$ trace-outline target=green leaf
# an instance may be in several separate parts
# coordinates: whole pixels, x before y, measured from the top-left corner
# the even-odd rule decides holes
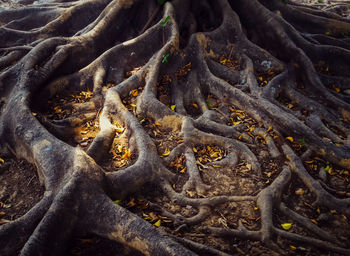
[[[155,225],[153,226],[159,227],[161,224],[161,220],[160,219],[152,225]]]
[[[292,225],[292,223],[285,223],[281,224],[281,225],[283,229],[288,231],[291,227]]]
[[[121,205],[121,200],[115,200],[114,203],[119,205],[120,203]]]
[[[325,171],[328,172],[330,168],[330,164],[328,160],[326,164],[328,165],[324,168]]]
[[[159,5],[163,5],[167,0],[157,0]]]
[[[210,107],[211,107],[211,103],[210,102],[206,102],[207,106]]]
[[[168,62],[168,58],[170,54],[168,53],[164,55],[163,54],[163,58],[162,63],[167,63]]]
[[[163,22],[161,24],[164,28],[167,24],[170,18],[170,16],[167,16]]]

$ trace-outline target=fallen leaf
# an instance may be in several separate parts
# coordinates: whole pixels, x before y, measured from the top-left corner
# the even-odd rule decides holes
[[[160,126],[162,125],[158,122],[156,122],[155,124],[156,126]]]
[[[166,156],[170,155],[170,150],[167,148],[163,154],[162,155],[162,156]]]
[[[258,207],[254,207],[254,210],[257,211],[260,209]]]
[[[274,128],[271,126],[269,126],[267,130],[268,133],[270,131]]]
[[[172,111],[175,111],[176,105],[171,105],[171,107],[170,107]]]
[[[124,128],[122,127],[117,127],[116,130],[118,133],[122,133],[124,130]]]
[[[289,245],[289,248],[292,250],[296,250],[297,248],[295,246],[291,245]]]
[[[192,104],[193,106],[194,107],[197,109],[199,108],[197,104],[195,103]]]
[[[158,221],[153,224],[153,225],[157,227],[161,226],[161,220],[159,219]]]
[[[283,229],[288,231],[292,226],[292,223],[285,223],[281,224],[281,225]]]
[[[129,151],[127,149],[126,152],[122,155],[121,159],[125,159],[130,158],[131,155]]]
[[[157,215],[153,212],[150,212],[149,215],[152,219],[153,220],[158,220],[159,219]]]
[[[121,202],[121,200],[115,200],[114,203],[119,205]]]
[[[180,171],[180,173],[185,173],[187,168],[186,166],[185,168]]]
[[[0,157],[0,163],[3,164],[6,162]]]
[[[0,212],[0,216],[3,216],[7,213],[4,212]]]
[[[338,93],[340,93],[341,90],[339,90],[341,89],[335,86],[333,86],[332,89]]]
[[[287,137],[285,138],[291,142],[295,142],[294,141],[293,137]]]
[[[297,195],[302,195],[306,192],[301,188],[300,188],[296,190],[295,193]]]
[[[126,206],[128,207],[132,207],[136,205],[135,200],[133,197],[127,204]]]
[[[134,97],[136,97],[138,95],[138,91],[139,90],[136,89],[132,90],[130,94]]]
[[[288,108],[290,109],[294,107],[294,105],[292,104],[288,104]]]
[[[315,219],[311,219],[312,222],[317,225],[318,223]]]
[[[191,197],[195,196],[195,192],[187,190],[186,189],[187,194]]]
[[[196,148],[194,147],[193,146],[193,150],[196,154],[198,152]]]
[[[2,207],[6,209],[11,208],[11,204],[3,204],[3,206]]]

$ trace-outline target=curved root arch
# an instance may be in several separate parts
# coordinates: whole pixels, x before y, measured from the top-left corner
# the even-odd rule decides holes
[[[350,23],[339,15],[283,1],[246,0],[192,1],[176,0],[160,5],[157,1],[119,0],[91,0],[87,1],[56,1],[0,10],[1,55],[0,62],[1,113],[0,118],[1,155],[13,154],[18,158],[24,158],[36,165],[40,180],[46,189],[43,199],[24,216],[0,227],[0,254],[11,255],[21,249],[21,255],[62,255],[73,234],[96,234],[119,242],[136,249],[147,255],[227,255],[205,244],[165,233],[129,211],[130,204],[117,205],[112,200],[125,200],[147,188],[158,187],[165,199],[148,202],[148,207],[167,219],[176,235],[193,226],[201,234],[208,233],[210,237],[239,238],[259,241],[271,250],[282,253],[285,248],[280,240],[306,244],[344,254],[350,254],[349,243],[342,237],[336,236],[301,213],[285,200],[295,183],[302,184],[315,198],[312,207],[341,214],[345,217],[350,215],[350,200],[345,186],[340,189],[326,182],[325,173],[333,168],[339,177],[344,177],[350,168],[349,124],[350,120],[349,82],[350,66]],[[251,228],[232,212],[221,214],[220,222],[212,226],[214,216],[224,206],[230,207],[239,204],[256,209],[258,224]],[[277,212],[306,232],[289,232],[276,225],[272,211]],[[239,185],[255,187],[255,192],[243,193],[233,189],[239,177],[248,174],[250,182]],[[310,171],[312,161],[328,164],[321,168],[319,177]],[[183,213],[175,205],[191,210]],[[222,249],[232,253],[228,247]]]

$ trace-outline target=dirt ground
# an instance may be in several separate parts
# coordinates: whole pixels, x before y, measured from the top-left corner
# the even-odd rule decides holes
[[[168,212],[175,215],[192,216],[197,211],[191,207],[182,207],[172,204],[168,198],[161,195],[157,188],[145,192],[143,196],[132,196],[122,201],[117,200],[116,202],[163,230],[178,236],[209,245],[233,255],[278,255],[257,242],[235,239],[228,241],[206,234],[203,230],[203,226],[226,227],[237,227],[237,223],[242,222],[248,229],[255,230],[259,229],[259,208],[251,202],[229,203],[216,207],[214,213],[204,222],[191,227],[183,226],[179,227],[168,218],[157,212],[157,205],[161,205],[166,208]],[[212,109],[219,109],[226,114],[229,120],[228,124],[233,125],[242,124],[250,134],[253,142],[251,148],[258,157],[264,171],[258,176],[251,173],[251,165],[241,161],[234,169],[221,167],[219,160],[229,157],[225,150],[214,145],[197,145],[193,148],[204,183],[211,187],[206,194],[199,194],[194,191],[186,191],[189,197],[197,198],[218,195],[255,195],[265,187],[269,185],[280,172],[284,161],[283,157],[271,159],[264,139],[253,132],[262,126],[241,110],[223,104],[210,95],[206,95],[208,106]],[[39,181],[35,166],[22,159],[8,158],[0,156],[3,161],[0,165],[0,225],[20,217],[33,207],[43,196],[44,188]],[[350,238],[350,223],[346,216],[339,214],[334,210],[313,207],[314,197],[297,177],[293,177],[295,180],[283,195],[283,201],[291,208],[300,214],[310,219],[321,228],[333,234],[341,241],[349,244]],[[336,192],[339,197],[350,197],[350,176],[349,171],[331,165],[327,162],[315,156],[311,156],[304,162],[310,174],[319,179]],[[90,235],[72,240],[70,255],[88,256],[93,255],[140,255],[139,253],[127,248],[123,248],[116,243],[100,237]],[[73,113],[67,106],[71,103],[88,101],[91,97],[91,92],[85,91],[57,97],[48,103],[46,110],[34,110],[33,114],[54,119],[61,119]],[[140,117],[140,122],[156,143],[159,155],[166,158],[168,154],[181,140],[178,134],[172,133],[150,120],[145,120]],[[109,155],[104,161],[104,170],[124,168],[133,163],[133,156],[128,150],[128,144],[121,126]],[[98,116],[90,118],[82,127],[76,127],[76,135],[66,143],[86,149],[98,132]],[[279,245],[290,255],[336,255],[338,254],[317,250],[306,245],[280,240]],[[180,156],[168,165],[169,169],[179,177],[173,187],[180,191],[188,176],[184,164],[184,156]],[[162,102],[166,104],[166,76],[159,83],[159,89],[158,96]],[[302,154],[305,141],[295,141],[291,138],[288,143],[298,154]],[[141,87],[124,100],[130,111],[134,111],[134,101]],[[322,1],[302,0],[301,2],[319,5],[321,9],[340,1]],[[291,223],[291,219],[279,214],[275,214],[274,221],[276,226],[286,223]],[[297,225],[293,223],[289,231],[294,233],[312,235]],[[257,74],[257,80],[263,82],[269,79],[269,75]],[[278,142],[278,136],[272,128],[266,132]],[[194,105],[190,111],[195,118],[199,107]],[[8,6],[12,2],[2,0],[0,6]],[[347,16],[349,11],[342,8],[342,15]]]

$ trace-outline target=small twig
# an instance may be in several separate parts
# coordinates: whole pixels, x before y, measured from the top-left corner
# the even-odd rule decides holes
[[[36,176],[33,176],[29,181],[27,184],[27,188],[29,186],[31,182],[34,178]]]

